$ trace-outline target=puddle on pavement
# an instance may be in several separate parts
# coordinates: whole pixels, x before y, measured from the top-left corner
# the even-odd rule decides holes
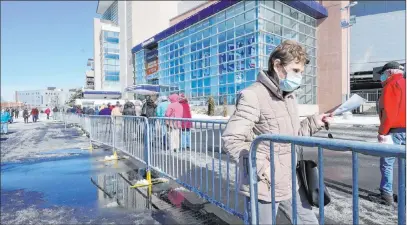
[[[181,206],[182,196],[174,195],[173,190],[168,183],[154,185],[152,190],[155,195],[155,204],[147,195],[147,188],[131,188],[130,185],[142,180],[146,173],[143,169],[137,170],[130,168],[124,160],[103,162],[104,157],[112,153],[108,151],[96,151],[90,152],[86,150],[70,149],[43,153],[44,158],[40,158],[23,162],[6,163],[1,165],[1,224],[42,224],[46,223],[65,224],[69,223],[106,224],[197,224],[216,224],[209,218],[205,218],[197,211],[193,212]],[[52,157],[55,155],[64,155],[64,157]],[[156,199],[164,199],[163,204]]]
[[[123,178],[133,181],[140,178],[137,171],[133,171],[120,162],[102,162],[103,158],[111,152],[99,151],[91,154],[87,151],[74,149],[70,150],[52,151],[44,153],[44,158],[22,162],[2,164],[1,169],[1,224],[44,223],[83,223],[98,224],[103,223],[130,224],[155,224],[154,219],[148,217],[151,213],[149,200],[130,186]],[[46,157],[59,154],[66,157]]]

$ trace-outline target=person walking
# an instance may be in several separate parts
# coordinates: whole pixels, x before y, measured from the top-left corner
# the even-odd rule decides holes
[[[379,111],[380,125],[378,131],[378,140],[380,143],[387,142],[389,137],[393,143],[397,145],[406,145],[406,81],[403,75],[403,71],[401,65],[396,62],[390,62],[385,64],[379,73],[381,73],[380,79],[383,87],[382,94],[379,100]],[[381,177],[380,188],[380,197],[385,205],[393,205],[394,201],[393,194],[393,170],[395,159],[394,157],[380,157],[380,164]]]
[[[9,112],[3,109],[1,111],[0,122],[1,120],[1,134],[7,134],[8,132],[8,124],[11,116]]]
[[[168,135],[170,140],[169,143],[169,149],[174,151],[175,152],[177,151],[180,145],[179,134],[180,136],[181,122],[179,121],[171,120],[167,120],[166,122],[168,130]],[[182,118],[183,114],[183,109],[182,105],[179,102],[179,98],[178,94],[173,94],[168,97],[171,103],[169,104],[165,114],[165,117],[174,118]]]
[[[23,113],[24,123],[28,123],[28,119],[30,115],[28,110],[26,107],[23,111]]]
[[[18,119],[19,114],[19,110],[20,109],[16,108],[15,113],[15,118]]]
[[[240,179],[240,193],[246,196],[248,204],[250,200],[248,167],[250,146],[255,137],[262,134],[278,134],[296,136],[311,136],[322,128],[330,115],[326,114],[308,116],[305,120],[299,121],[297,102],[294,91],[300,87],[305,65],[309,62],[305,47],[292,40],[286,40],[271,53],[268,63],[268,71],[259,71],[256,82],[240,92],[236,104],[236,109],[227,124],[222,137],[225,152],[229,153],[232,159],[239,163]],[[292,206],[292,192],[291,145],[284,143],[274,143],[275,182],[271,185],[270,166],[270,141],[265,141],[258,146],[257,153],[258,198],[259,216],[260,224],[272,224],[271,204],[272,198],[269,186],[274,185],[275,189],[276,215],[279,205],[285,217],[293,223]],[[318,224],[318,221],[307,199],[304,189],[297,180],[297,224]]]
[[[37,122],[38,118],[38,116],[39,112],[37,108],[33,108],[31,111],[32,118],[33,122]]]
[[[182,139],[181,140],[181,144],[182,148],[190,149],[190,130],[192,127],[192,122],[190,121],[182,121],[181,126],[182,131],[181,135]],[[187,119],[191,119],[192,117],[190,106],[187,99],[183,93],[181,93],[179,99],[179,101],[182,106],[182,118]]]
[[[48,107],[45,111],[45,113],[47,116],[47,120],[49,120],[49,116],[51,112],[51,111]]]
[[[9,116],[9,120],[8,121],[10,124],[13,123],[13,115],[14,117],[13,113],[13,109],[12,108],[8,108],[7,107],[6,112],[8,112]]]

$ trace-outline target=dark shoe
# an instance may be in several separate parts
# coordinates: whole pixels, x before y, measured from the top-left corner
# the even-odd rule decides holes
[[[394,205],[394,198],[393,194],[390,194],[382,192],[380,196],[381,200],[383,200],[383,203],[386,205],[390,206]]]

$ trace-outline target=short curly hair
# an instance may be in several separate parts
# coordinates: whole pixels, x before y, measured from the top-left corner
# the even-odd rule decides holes
[[[297,62],[301,62],[305,65],[309,63],[309,60],[308,55],[304,46],[297,42],[292,40],[286,40],[283,42],[278,46],[276,48],[271,54],[269,58],[268,65],[268,71],[271,72],[273,71],[274,63],[274,61],[278,59],[280,60],[282,65],[284,66],[294,61]]]

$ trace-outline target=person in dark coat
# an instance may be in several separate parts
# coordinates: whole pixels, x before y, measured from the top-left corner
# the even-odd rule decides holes
[[[133,103],[129,101],[130,102],[127,102],[124,104],[123,115],[133,116],[137,116],[136,115],[135,107]]]
[[[26,107],[23,111],[23,113],[24,123],[28,123],[28,119],[30,115],[28,110]]]
[[[94,115],[95,113],[95,109],[94,111],[93,107],[89,107],[86,112],[87,115]]]
[[[15,110],[15,118],[17,119],[19,115],[19,110],[17,107]]]
[[[155,115],[156,108],[157,106],[151,98],[148,98],[146,102],[143,106],[142,111],[142,116],[144,116],[148,118],[150,117],[154,117]]]

